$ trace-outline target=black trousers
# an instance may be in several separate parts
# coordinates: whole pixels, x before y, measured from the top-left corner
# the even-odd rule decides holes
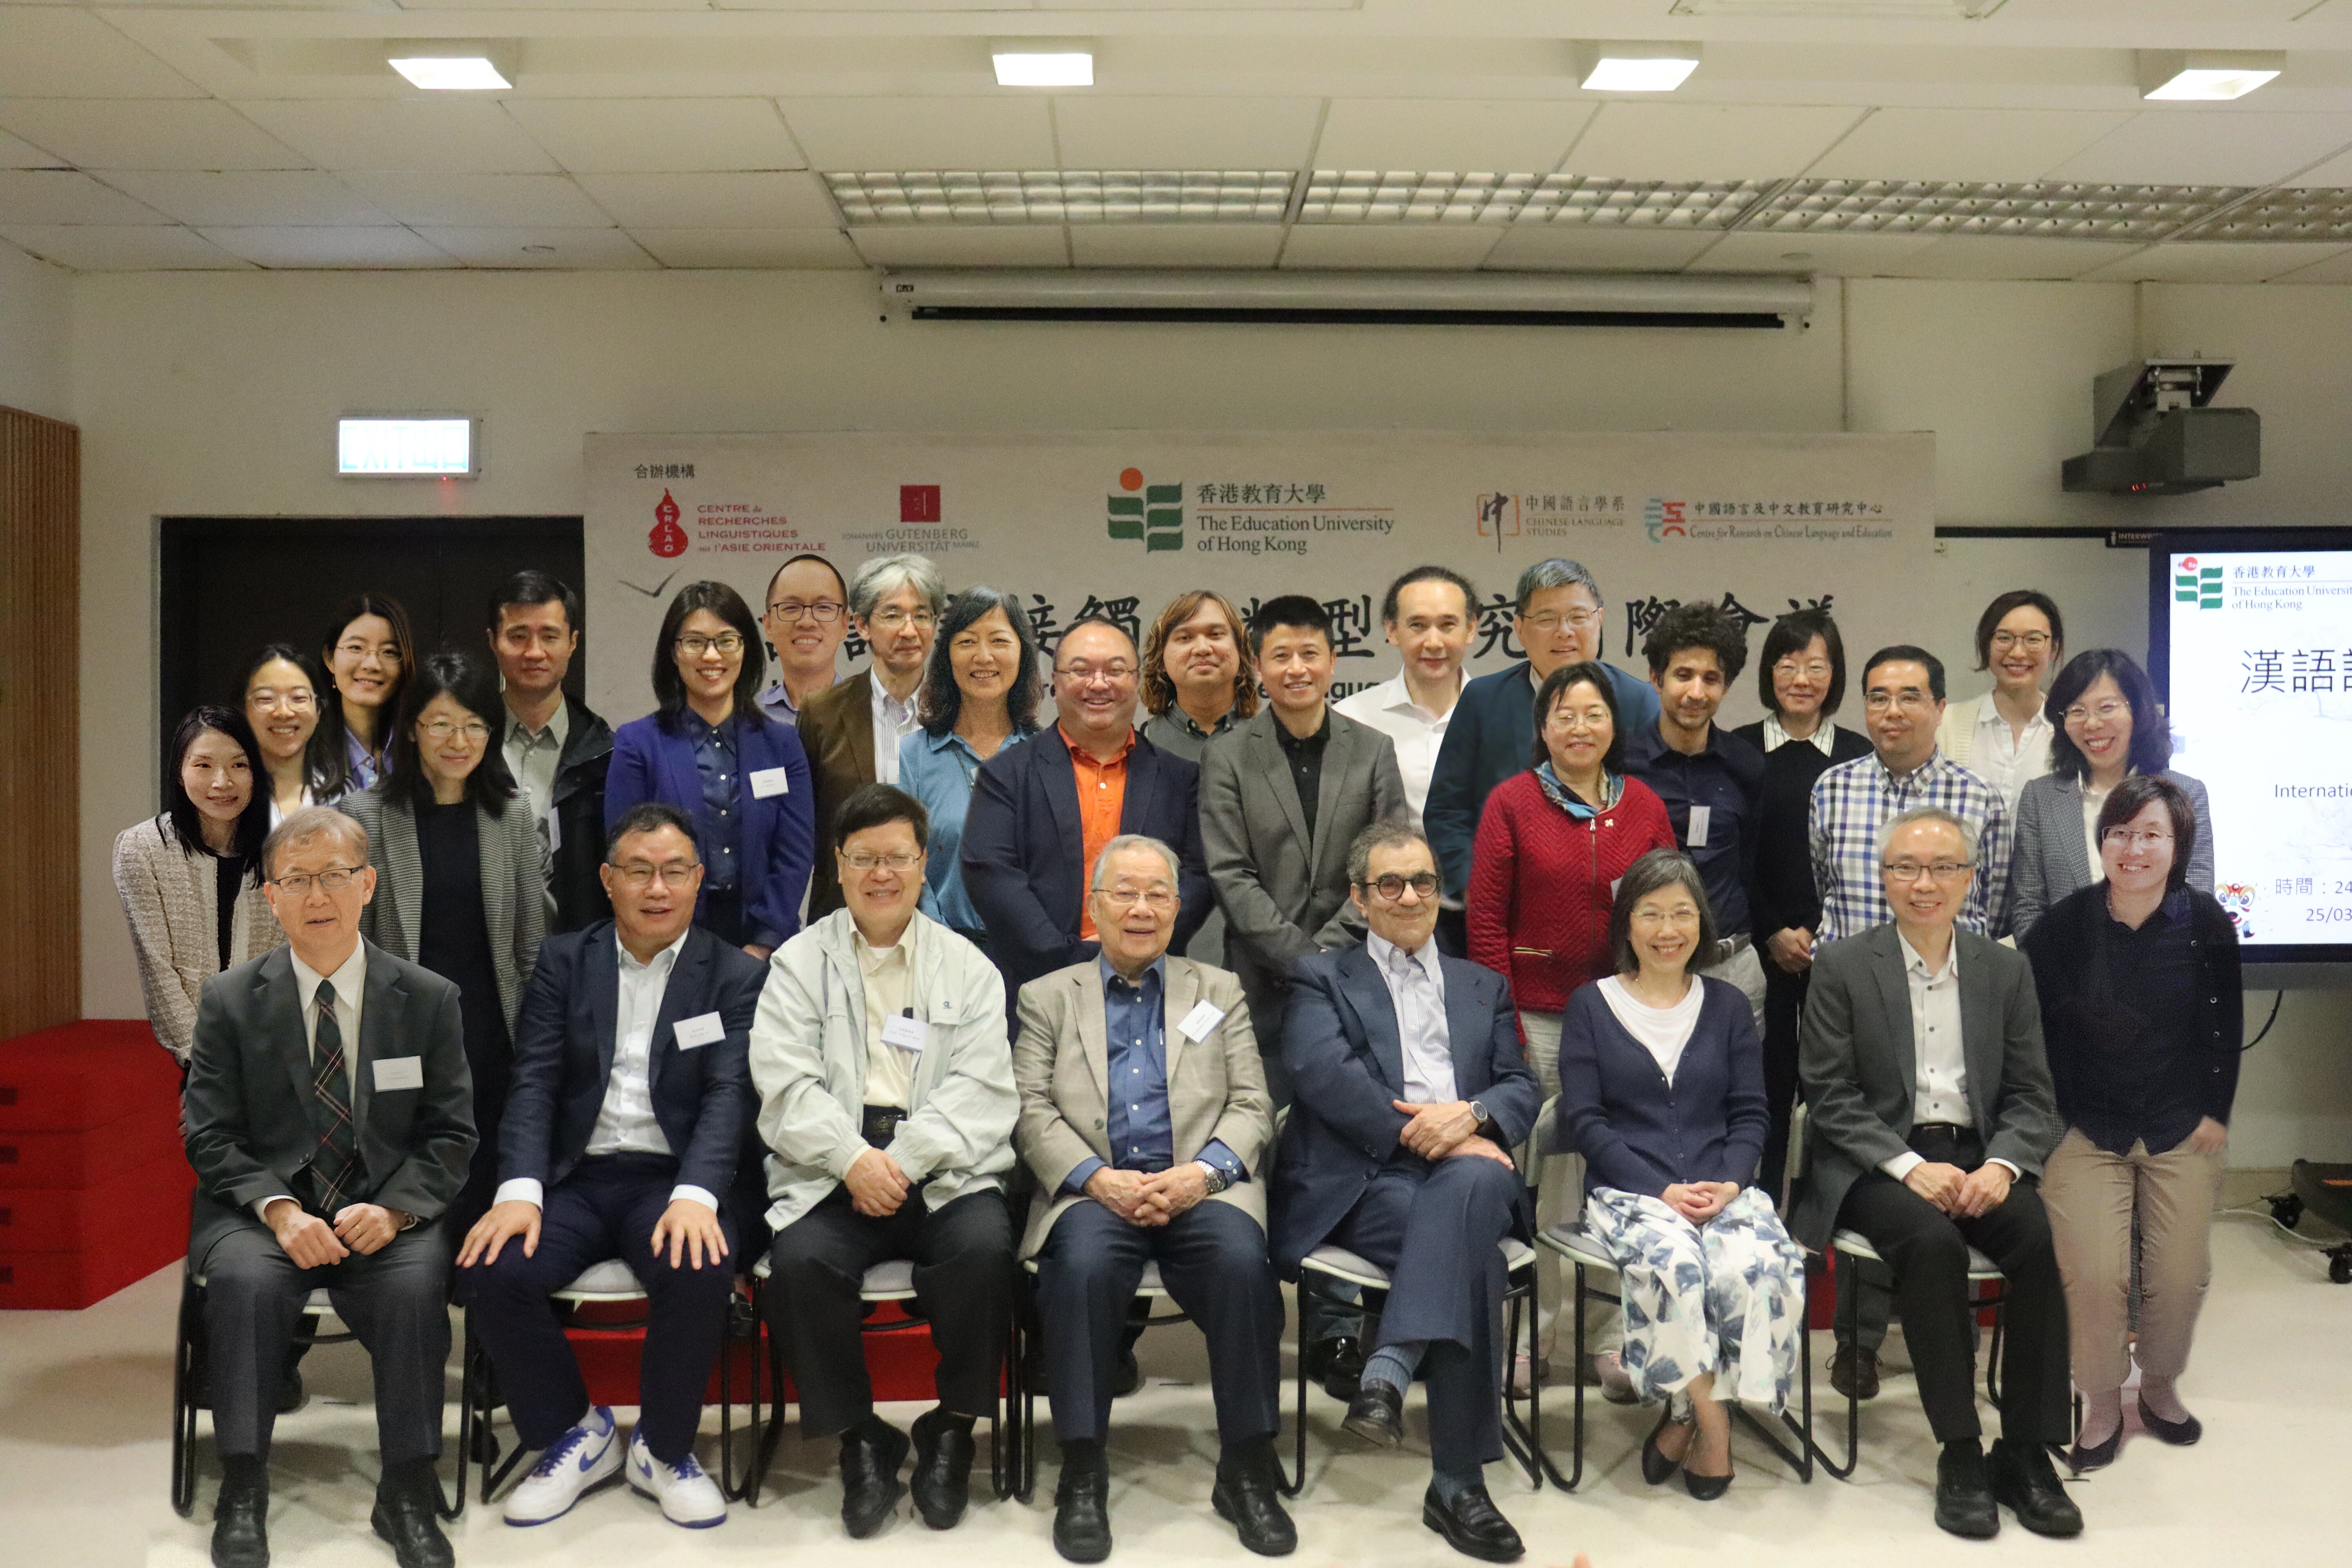
[[[911,1259],[917,1308],[928,1321],[940,1357],[934,1378],[939,1403],[951,1413],[979,1417],[994,1410],[1009,1335],[1015,1262],[1011,1215],[1000,1191],[971,1194],[932,1212],[912,1193],[896,1214],[879,1218],[857,1214],[845,1187],[838,1189],[775,1236],[772,1244],[772,1279],[763,1299],[772,1331],[782,1336],[800,1400],[803,1431],[809,1436],[835,1436],[860,1424],[873,1410],[872,1388],[861,1335],[866,1306],[858,1297],[864,1272],[877,1263]]]
[[[700,1421],[709,1374],[721,1345],[736,1268],[733,1225],[721,1217],[731,1254],[697,1268],[685,1253],[676,1266],[651,1247],[651,1237],[677,1181],[678,1162],[670,1155],[630,1153],[588,1158],[545,1194],[537,1252],[526,1257],[519,1237],[506,1243],[498,1258],[462,1271],[471,1287],[475,1324],[482,1334],[523,1447],[543,1450],[588,1411],[589,1393],[550,1296],[594,1264],[616,1258],[626,1263],[648,1293],[648,1321],[641,1354],[639,1429],[655,1457],[674,1464],[689,1451]]]
[[[289,1348],[309,1293],[322,1287],[371,1358],[381,1458],[385,1468],[440,1455],[445,1371],[450,1348],[447,1295],[450,1251],[438,1222],[418,1225],[371,1255],[352,1254],[332,1266],[304,1269],[285,1253],[272,1232],[257,1219],[217,1239],[202,1261],[211,1397],[217,1451],[226,1458],[268,1458],[278,1391],[288,1363]]]
[[[1861,1232],[1887,1262],[1925,1410],[1938,1443],[1976,1438],[1981,1432],[1976,1404],[1972,1318],[1966,1278],[1969,1246],[1982,1250],[2006,1276],[2000,1435],[2010,1440],[2043,1443],[2062,1442],[2070,1436],[2069,1328],[2066,1305],[2045,1210],[2034,1177],[2019,1176],[2002,1205],[1977,1218],[1953,1218],[1887,1174],[1874,1170],[1856,1182],[1840,1208],[1840,1223]],[[1974,1170],[1984,1160],[1981,1142],[1972,1131],[1958,1135],[1931,1126],[1915,1131],[1910,1146],[1928,1160]]]
[[[1786,1170],[1792,1110],[1801,1094],[1798,1067],[1800,1026],[1811,973],[1790,973],[1783,970],[1767,953],[1762,955],[1766,982],[1765,1025],[1762,1049],[1763,1075],[1769,1119],[1759,1181],[1778,1205],[1780,1201]]]
[[[1226,1446],[1274,1434],[1278,1423],[1279,1345],[1285,1310],[1260,1225],[1234,1205],[1205,1200],[1162,1226],[1133,1226],[1089,1198],[1066,1209],[1054,1224],[1038,1256],[1037,1298],[1055,1433],[1059,1441],[1102,1440],[1107,1433],[1118,1360],[1125,1344],[1128,1309],[1147,1263],[1157,1260],[1169,1294],[1205,1335],[1220,1439]]]

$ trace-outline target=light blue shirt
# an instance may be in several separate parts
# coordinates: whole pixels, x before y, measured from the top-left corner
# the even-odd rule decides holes
[[[898,758],[898,787],[920,802],[929,816],[927,883],[919,906],[923,913],[961,931],[982,929],[983,923],[964,886],[960,861],[961,837],[982,759],[967,741],[951,731],[939,736],[920,728],[902,738]],[[1009,737],[998,754],[1035,732],[1032,731]]]

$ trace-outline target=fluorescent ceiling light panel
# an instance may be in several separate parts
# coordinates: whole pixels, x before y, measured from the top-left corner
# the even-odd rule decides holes
[[[1601,228],[1719,230],[1730,227],[1771,188],[1773,182],[1739,181],[1676,183],[1622,180],[1556,174],[1317,170],[1310,175],[1297,221],[1307,224],[1539,224]]]
[[[2352,189],[2326,188],[2272,190],[2209,221],[2189,226],[2170,237],[2178,241],[2241,242],[2307,242],[2352,240]]]
[[[338,419],[338,475],[344,478],[416,477],[438,478],[472,477],[478,473],[474,448],[474,421],[470,416],[348,416]]]
[[[1609,41],[1579,45],[1577,52],[1578,73],[1582,89],[1599,92],[1665,92],[1676,89],[1700,64],[1701,47],[1696,43],[1634,43]]]
[[[1207,222],[1282,222],[1297,176],[1290,171],[992,171],[832,172],[824,176],[846,222],[853,227],[914,225],[987,225]]]
[[[2275,79],[2284,68],[2284,51],[2139,51],[2137,58],[2137,72],[2144,99],[2153,100],[2219,101],[2240,99]]]
[[[1855,17],[1932,20],[1978,20],[2000,9],[2007,0],[1676,0],[1671,8],[1672,15],[1787,17]]]
[[[1964,235],[2144,241],[2168,237],[2249,194],[2252,187],[2094,184],[2053,182],[1990,184],[1947,182],[1800,180],[1773,195],[1739,225],[1745,233],[1846,233],[1932,236]]]
[[[992,44],[991,50],[996,80],[1001,87],[1058,88],[1093,86],[1093,46],[1091,40],[1058,38],[999,39]]]
[[[426,90],[505,90],[512,86],[488,57],[474,56],[408,57],[389,58],[388,63],[416,88]]]

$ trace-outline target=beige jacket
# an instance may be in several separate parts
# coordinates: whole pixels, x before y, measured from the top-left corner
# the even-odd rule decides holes
[[[220,972],[215,858],[202,851],[186,852],[166,816],[136,823],[117,837],[113,857],[113,878],[123,905],[140,969],[147,1014],[159,1041],[184,1065],[189,1060],[203,982]],[[259,886],[249,882],[239,893],[232,911],[230,965],[264,955],[287,940]]]

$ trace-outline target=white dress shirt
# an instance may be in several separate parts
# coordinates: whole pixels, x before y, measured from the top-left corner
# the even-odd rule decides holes
[[[1458,1100],[1446,1024],[1444,980],[1439,951],[1434,940],[1425,941],[1417,952],[1408,953],[1377,933],[1370,933],[1365,945],[1386,983],[1398,1019],[1406,1100],[1415,1104],[1447,1104]]]
[[[1460,687],[1467,676],[1458,677],[1455,707],[1437,715],[1414,701],[1402,670],[1390,679],[1355,693],[1333,705],[1337,712],[1391,738],[1408,804],[1410,823],[1417,830],[1423,826],[1423,815],[1435,764],[1450,719],[1458,707]]]
[[[1762,722],[1763,750],[1769,754],[1794,739],[1783,727],[1777,713],[1768,713]],[[1825,756],[1834,756],[1835,727],[1831,721],[1824,719],[1818,722],[1812,733],[1802,739],[1814,746]]]
[[[2038,709],[2020,738],[1990,693],[1982,699],[1967,765],[1999,791],[2012,817],[2024,784],[2050,770],[2053,728],[2044,713]]]
[[[2086,777],[2083,782],[2081,792],[2083,797],[2082,818],[2089,880],[2092,885],[2104,882],[2105,873],[2097,826],[2098,817],[2112,790],[2094,790]]]
[[[876,782],[896,787],[898,784],[900,742],[918,727],[911,696],[904,700],[889,695],[877,674],[868,676],[872,700]]]
[[[365,942],[355,942],[352,952],[332,974],[323,976],[289,951],[299,994],[299,1011],[309,1053],[315,1064],[318,1010],[314,1003],[321,980],[331,981],[334,993],[333,1009],[342,1041],[346,1075],[346,1093],[351,1100],[356,1128],[358,1111],[356,1089],[359,1030],[365,971]],[[283,1197],[294,1202],[291,1194],[270,1194],[252,1205],[254,1214],[267,1224],[267,1207]]]
[[[1908,941],[1898,933],[1898,943],[1905,965],[1916,1062],[1914,1122],[1976,1126],[1969,1099],[1957,956],[1958,945],[1956,932],[1941,972],[1932,972]],[[1916,1151],[1907,1151],[1881,1163],[1881,1169],[1899,1182],[1926,1160]],[[2012,1177],[2020,1173],[2011,1162],[1995,1160],[2011,1171]]]

